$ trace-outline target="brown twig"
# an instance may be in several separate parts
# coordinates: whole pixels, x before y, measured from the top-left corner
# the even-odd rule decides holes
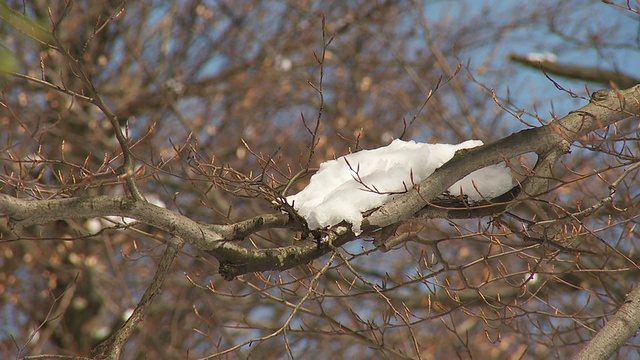
[[[127,320],[124,325],[107,339],[94,348],[92,352],[92,357],[104,357],[109,360],[115,360],[119,359],[128,339],[131,335],[139,323],[144,317],[157,294],[159,294],[170,270],[171,265],[185,242],[184,240],[174,237],[169,241],[161,258],[153,278],[132,314]]]

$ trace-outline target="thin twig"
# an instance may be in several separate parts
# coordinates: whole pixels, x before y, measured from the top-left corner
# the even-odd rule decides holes
[[[311,143],[309,148],[310,152],[305,168],[309,168],[318,142],[317,137],[324,109],[324,101],[323,84],[325,71],[324,67],[327,49],[335,37],[335,33],[327,42],[326,37],[326,19],[324,13],[322,15],[322,34],[323,46],[321,55],[319,56],[314,52],[314,56],[320,67],[320,73],[318,86],[316,86],[308,80],[308,84],[317,91],[320,97],[320,103],[315,125],[314,129],[312,131],[304,120],[304,115],[302,118],[304,125],[311,134],[312,136]]]
[[[128,339],[131,335],[138,324],[145,316],[156,295],[159,294],[170,270],[171,265],[185,242],[180,238],[174,237],[168,243],[158,265],[156,272],[151,282],[145,291],[140,301],[133,312],[133,313],[121,328],[100,344],[92,351],[92,357],[100,356],[106,356],[106,359],[113,360],[119,359]]]
[[[123,154],[123,164],[120,172],[121,176],[125,181],[130,192],[133,198],[139,201],[146,201],[139,189],[135,181],[135,160],[128,140],[121,127],[117,116],[104,101],[80,62],[62,43],[57,35],[57,27],[52,30],[53,37],[52,38],[58,52],[68,59],[71,69],[80,79],[87,88],[91,99],[91,103],[98,107],[110,122]]]

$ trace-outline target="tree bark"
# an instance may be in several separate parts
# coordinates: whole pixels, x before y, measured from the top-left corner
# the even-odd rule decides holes
[[[576,65],[559,63],[554,61],[544,60],[541,61],[530,59],[526,56],[514,54],[510,54],[506,57],[512,61],[523,64],[528,67],[541,70],[549,74],[576,80],[599,83],[608,86],[612,83],[619,88],[628,88],[640,83],[640,79],[625,74],[620,72],[607,70],[597,67]]]
[[[607,359],[631,337],[637,335],[640,328],[640,287],[637,286],[632,292],[628,294],[623,305],[618,310],[614,316],[609,320],[603,328],[599,330],[589,343],[573,358],[576,360],[603,360]]]
[[[43,200],[23,200],[0,193],[0,213],[9,217],[9,225],[15,228],[45,223],[63,219],[120,216],[130,217],[179,237],[201,250],[210,254],[220,261],[220,275],[229,280],[246,273],[273,270],[282,271],[308,262],[330,252],[333,246],[341,246],[358,238],[348,227],[340,224],[323,232],[321,236],[309,236],[291,245],[270,249],[252,249],[241,246],[237,241],[255,232],[270,228],[302,229],[301,225],[285,214],[263,214],[242,222],[228,225],[202,224],[167,209],[156,206],[147,202],[125,197],[113,196]],[[480,168],[531,152],[538,154],[538,160],[533,175],[521,182],[520,186],[512,191],[513,195],[506,206],[514,206],[519,202],[540,194],[540,189],[545,187],[547,176],[561,155],[569,151],[569,145],[594,130],[605,127],[623,119],[640,114],[640,85],[619,91],[597,91],[591,98],[589,104],[548,125],[520,131],[493,143],[475,148],[457,152],[453,158],[435,171],[432,175],[408,191],[365,216],[362,224],[363,236],[369,236],[381,229],[419,216],[446,217],[445,213],[429,212],[429,205],[459,179]],[[499,204],[479,212],[464,210],[457,217],[480,217],[500,213],[506,209],[501,199]]]

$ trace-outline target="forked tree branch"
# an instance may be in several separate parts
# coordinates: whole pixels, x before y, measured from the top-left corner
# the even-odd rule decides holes
[[[551,153],[564,153],[569,151],[569,145],[592,131],[605,127],[623,119],[640,114],[640,85],[626,90],[609,92],[602,90],[594,93],[589,104],[569,114],[563,118],[540,127],[520,131],[493,143],[474,148],[459,150],[452,159],[439,168],[435,172],[413,189],[382,206],[363,220],[362,228],[385,227],[398,222],[407,220],[460,179],[474,171],[487,166],[528,153],[536,153],[540,157],[545,158]],[[529,179],[535,178],[535,174],[526,181],[539,181]],[[526,190],[529,185],[522,183]],[[552,164],[546,164],[547,168]]]
[[[626,90],[609,92],[602,90],[593,95],[589,104],[548,125],[521,131],[490,144],[457,152],[455,156],[425,180],[407,192],[365,216],[362,226],[363,232],[360,237],[371,235],[383,228],[389,227],[416,217],[445,217],[472,218],[498,214],[520,202],[546,191],[546,179],[550,177],[552,168],[561,155],[569,151],[569,145],[588,133],[626,118],[640,114],[640,85]],[[238,240],[258,231],[270,228],[286,228],[301,231],[301,225],[284,214],[264,214],[236,224],[222,225],[201,224],[167,209],[129,198],[114,196],[30,201],[0,194],[0,214],[8,216],[10,226],[17,227],[48,223],[55,220],[109,216],[122,216],[129,217],[177,236],[201,250],[213,255],[220,261],[220,275],[229,280],[246,273],[272,270],[281,271],[306,263],[331,251],[331,245],[340,246],[358,238],[347,225],[341,224],[322,232],[318,238],[310,236],[289,246],[270,249],[252,249],[241,246]],[[532,174],[508,194],[497,199],[495,206],[490,203],[476,209],[472,208],[460,210],[434,210],[428,206],[458,180],[476,170],[527,153],[538,153],[538,162]]]

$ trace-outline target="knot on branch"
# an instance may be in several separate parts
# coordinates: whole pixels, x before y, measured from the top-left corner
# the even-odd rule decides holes
[[[223,278],[224,280],[229,281],[233,280],[237,273],[237,269],[235,272],[234,269],[239,267],[237,266],[240,266],[236,264],[232,264],[228,262],[221,262],[219,266],[219,273]]]
[[[591,100],[596,102],[603,101],[607,99],[609,95],[609,93],[607,90],[601,89],[597,91],[592,93],[591,96]]]

